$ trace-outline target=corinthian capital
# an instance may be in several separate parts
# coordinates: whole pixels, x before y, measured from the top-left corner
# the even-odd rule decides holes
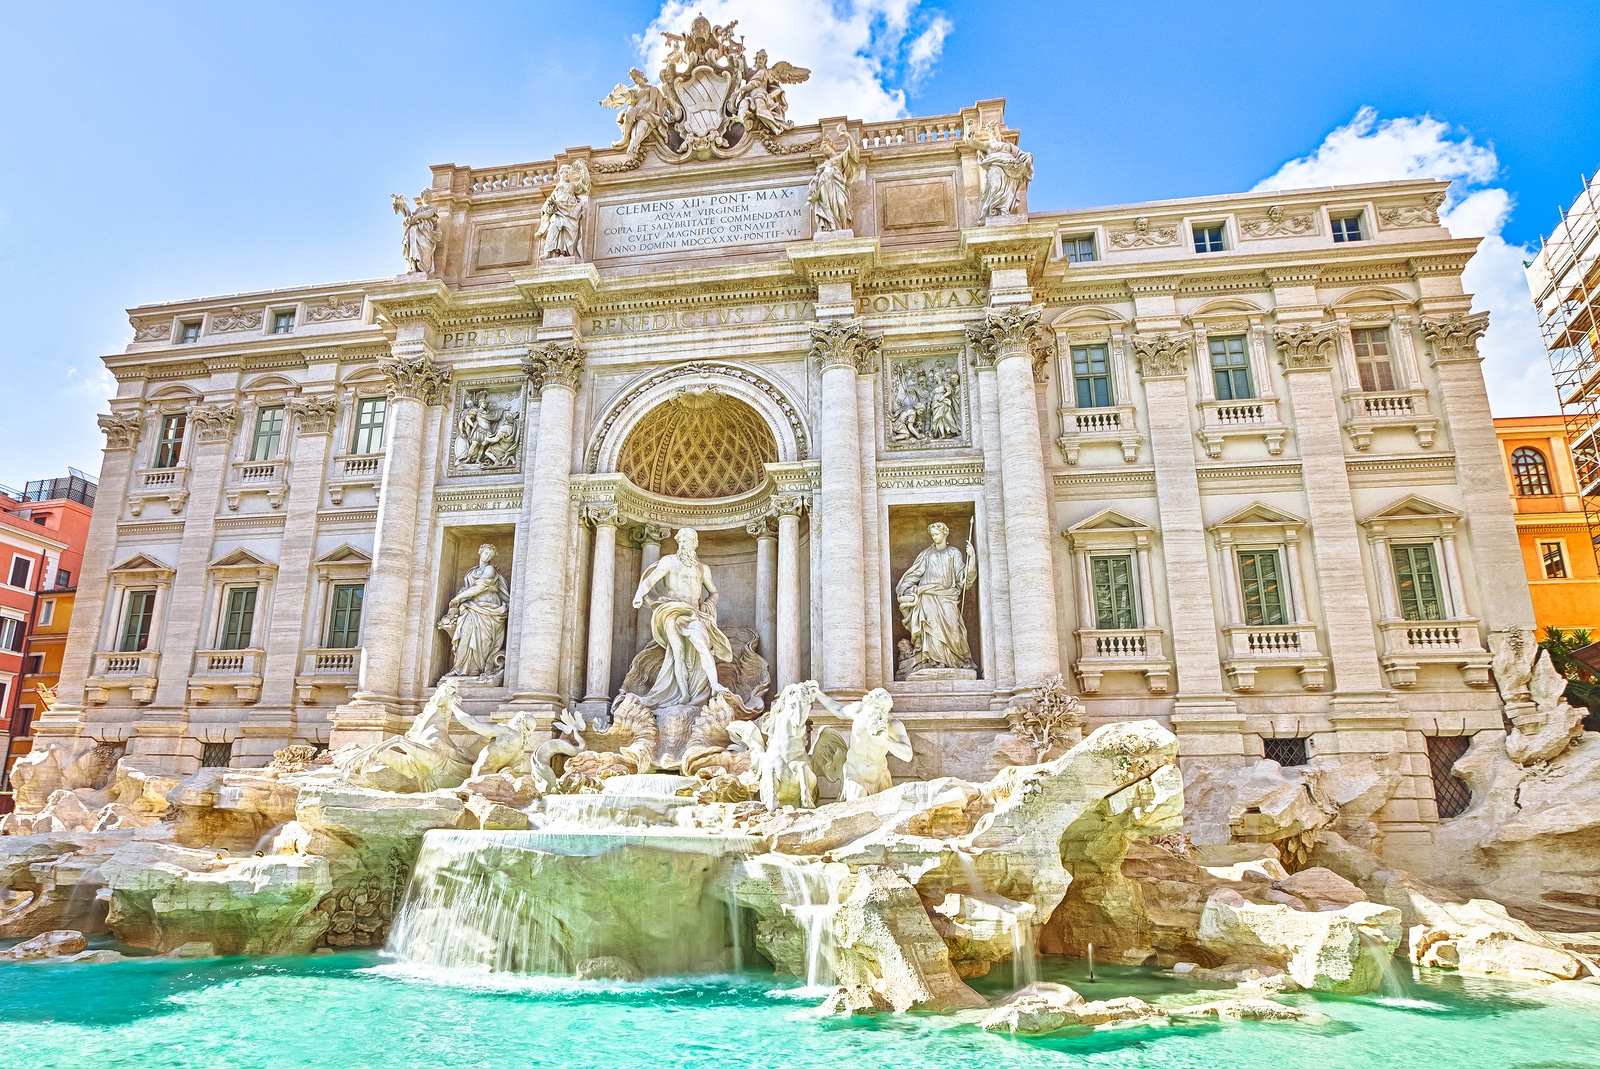
[[[302,435],[330,434],[337,411],[337,401],[331,397],[304,397],[290,400],[287,404],[288,411],[295,417],[297,432]]]
[[[575,341],[563,342],[552,342],[532,347],[523,361],[522,365],[534,391],[540,394],[547,386],[561,386],[575,391],[579,388],[585,368],[585,356],[580,345]]]
[[[581,511],[583,520],[593,526],[620,526],[623,521],[616,504],[612,503],[586,504]]]
[[[1177,334],[1159,333],[1154,335],[1134,335],[1133,346],[1139,361],[1141,377],[1145,380],[1156,378],[1179,377],[1186,375],[1192,342],[1190,334]]]
[[[439,366],[426,353],[418,352],[380,361],[379,366],[386,379],[387,393],[390,400],[405,398],[416,399],[429,406],[440,403],[444,398],[451,376],[450,369]]]
[[[1011,356],[1028,356],[1034,377],[1042,375],[1053,349],[1050,336],[1039,323],[1043,309],[1041,304],[1024,308],[988,309],[983,323],[967,326],[966,332],[973,349],[975,362],[980,366],[988,366]]]
[[[1467,314],[1451,313],[1441,320],[1423,318],[1422,329],[1425,338],[1433,348],[1433,363],[1482,359],[1477,350],[1477,342],[1487,329],[1489,321],[1489,312]]]
[[[131,449],[136,446],[141,430],[141,421],[136,415],[102,414],[97,417],[99,427],[106,437],[106,449]]]
[[[1300,324],[1292,330],[1274,330],[1274,338],[1284,370],[1289,371],[1329,368],[1336,344],[1337,328],[1331,325]]]
[[[860,374],[871,373],[875,368],[882,341],[881,335],[868,334],[858,318],[811,326],[812,354],[819,362],[823,370],[837,366],[848,366]]]
[[[792,517],[798,517],[804,510],[807,504],[807,498],[801,494],[775,495],[771,500],[772,515],[776,518],[780,519],[787,516]]]
[[[237,421],[238,413],[237,407],[232,404],[199,404],[188,410],[188,423],[195,429],[197,441],[202,443],[225,441],[230,437]]]

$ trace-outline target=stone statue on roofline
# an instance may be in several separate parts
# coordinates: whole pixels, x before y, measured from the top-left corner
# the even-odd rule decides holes
[[[982,170],[982,183],[980,197],[980,213],[984,218],[1020,214],[1022,197],[1033,175],[1033,156],[1007,141],[998,123],[990,123],[980,131],[969,132],[966,139],[978,147],[978,164]]]
[[[583,218],[589,201],[591,179],[587,162],[579,158],[561,166],[555,186],[543,205],[540,223],[536,232],[543,241],[543,258],[578,257]]]
[[[861,157],[857,147],[843,123],[837,126],[838,142],[830,136],[824,136],[825,157],[818,165],[809,187],[808,201],[812,206],[816,232],[848,231],[851,227],[853,218],[849,189],[861,171]]]
[[[402,255],[412,273],[432,275],[435,267],[435,251],[439,243],[438,207],[428,203],[429,191],[425,190],[414,199],[415,208],[408,206],[405,197],[399,194],[392,194],[392,204],[395,212],[403,216],[404,228]]]

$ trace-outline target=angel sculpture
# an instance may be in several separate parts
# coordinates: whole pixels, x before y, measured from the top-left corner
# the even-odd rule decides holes
[[[652,85],[642,70],[633,67],[629,73],[632,84],[620,83],[600,102],[603,106],[619,110],[617,121],[621,135],[612,147],[626,150],[630,158],[634,157],[654,134],[661,130],[673,109],[670,100],[660,86]]]
[[[835,142],[831,136],[825,134],[824,139],[828,155],[818,166],[809,186],[808,201],[812,206],[817,232],[850,230],[852,219],[849,188],[861,171],[861,158],[858,148],[848,133],[845,124],[841,123],[837,128],[843,144]]]
[[[902,761],[910,761],[913,755],[910,739],[902,722],[890,716],[893,699],[883,688],[874,688],[859,701],[843,706],[819,690],[816,699],[833,715],[853,722],[848,739],[835,728],[820,728],[812,749],[812,765],[822,778],[836,780],[843,776],[842,801],[853,801],[887,790],[893,783],[887,760],[891,755]]]
[[[439,241],[438,207],[427,203],[428,191],[424,190],[415,200],[415,209],[407,206],[405,197],[399,194],[392,194],[392,204],[395,212],[404,217],[404,231],[402,254],[412,272],[432,275],[434,268],[434,254]]]
[[[980,200],[980,214],[985,217],[1018,214],[1021,198],[1033,176],[1033,156],[1005,140],[999,124],[991,123],[980,132],[970,132],[966,137],[979,148],[978,162],[983,172]]]
[[[536,232],[544,241],[543,258],[576,256],[583,218],[589,198],[591,183],[587,162],[579,159],[563,165],[559,170],[556,185],[543,205],[541,222]]]
[[[818,698],[817,684],[813,681],[788,685],[761,721],[730,721],[727,726],[728,735],[750,752],[760,800],[772,812],[785,805],[813,809],[817,802],[817,779],[806,756],[807,723],[811,706]]]
[[[811,70],[782,61],[769,68],[767,51],[759,50],[755,57],[755,66],[746,70],[746,81],[735,93],[730,109],[736,119],[750,132],[780,134],[792,128],[795,124],[786,118],[787,100],[782,85],[787,84],[800,84],[809,78]]]
[[[507,769],[514,775],[527,774],[530,770],[528,750],[532,741],[539,733],[538,717],[532,712],[519,713],[506,724],[479,721],[458,706],[452,711],[454,720],[470,731],[489,740],[474,761],[471,771],[473,777],[493,774]]]

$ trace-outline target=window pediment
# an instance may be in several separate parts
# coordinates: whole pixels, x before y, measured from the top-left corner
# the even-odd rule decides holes
[[[1219,533],[1225,530],[1256,529],[1297,530],[1306,525],[1304,519],[1262,502],[1256,502],[1218,522],[1209,526],[1208,531]]]
[[[136,554],[110,570],[111,575],[126,583],[136,582],[142,579],[157,582],[169,582],[175,573],[175,570],[157,559],[141,552]]]
[[[220,557],[209,565],[209,571],[221,578],[270,578],[277,570],[277,564],[267,560],[248,550],[241,547]]]
[[[1062,533],[1074,550],[1113,549],[1127,549],[1148,545],[1154,529],[1151,525],[1109,507],[1067,528]]]

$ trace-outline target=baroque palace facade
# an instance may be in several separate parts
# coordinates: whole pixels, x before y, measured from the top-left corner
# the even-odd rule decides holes
[[[39,737],[89,737],[166,771],[262,763],[290,741],[344,744],[404,730],[441,677],[475,649],[461,692],[468,711],[497,718],[604,709],[652,631],[634,588],[688,526],[716,583],[720,626],[767,662],[774,686],[814,677],[835,698],[884,687],[910,732],[917,774],[983,774],[1015,700],[1061,673],[1092,723],[1152,716],[1176,730],[1186,762],[1376,762],[1403,777],[1379,816],[1391,847],[1424,849],[1439,815],[1429,762],[1443,740],[1503,726],[1489,667],[1493,632],[1534,622],[1476,345],[1487,317],[1472,314],[1460,277],[1476,246],[1438,224],[1444,184],[1421,181],[1197,198],[1082,210],[1039,210],[1026,201],[1032,166],[996,99],[935,119],[791,125],[781,91],[805,72],[724,55],[691,41],[656,86],[640,75],[606,101],[621,111],[622,141],[532,164],[482,169],[442,164],[404,216],[408,273],[389,278],[133,308],[134,342],[104,360],[116,378],[99,493],[56,705],[39,719]],[[925,654],[903,583],[937,523],[963,555],[943,597],[967,642],[959,663]],[[463,598],[475,606],[476,638],[461,638]],[[735,85],[711,113],[704,89]]]

